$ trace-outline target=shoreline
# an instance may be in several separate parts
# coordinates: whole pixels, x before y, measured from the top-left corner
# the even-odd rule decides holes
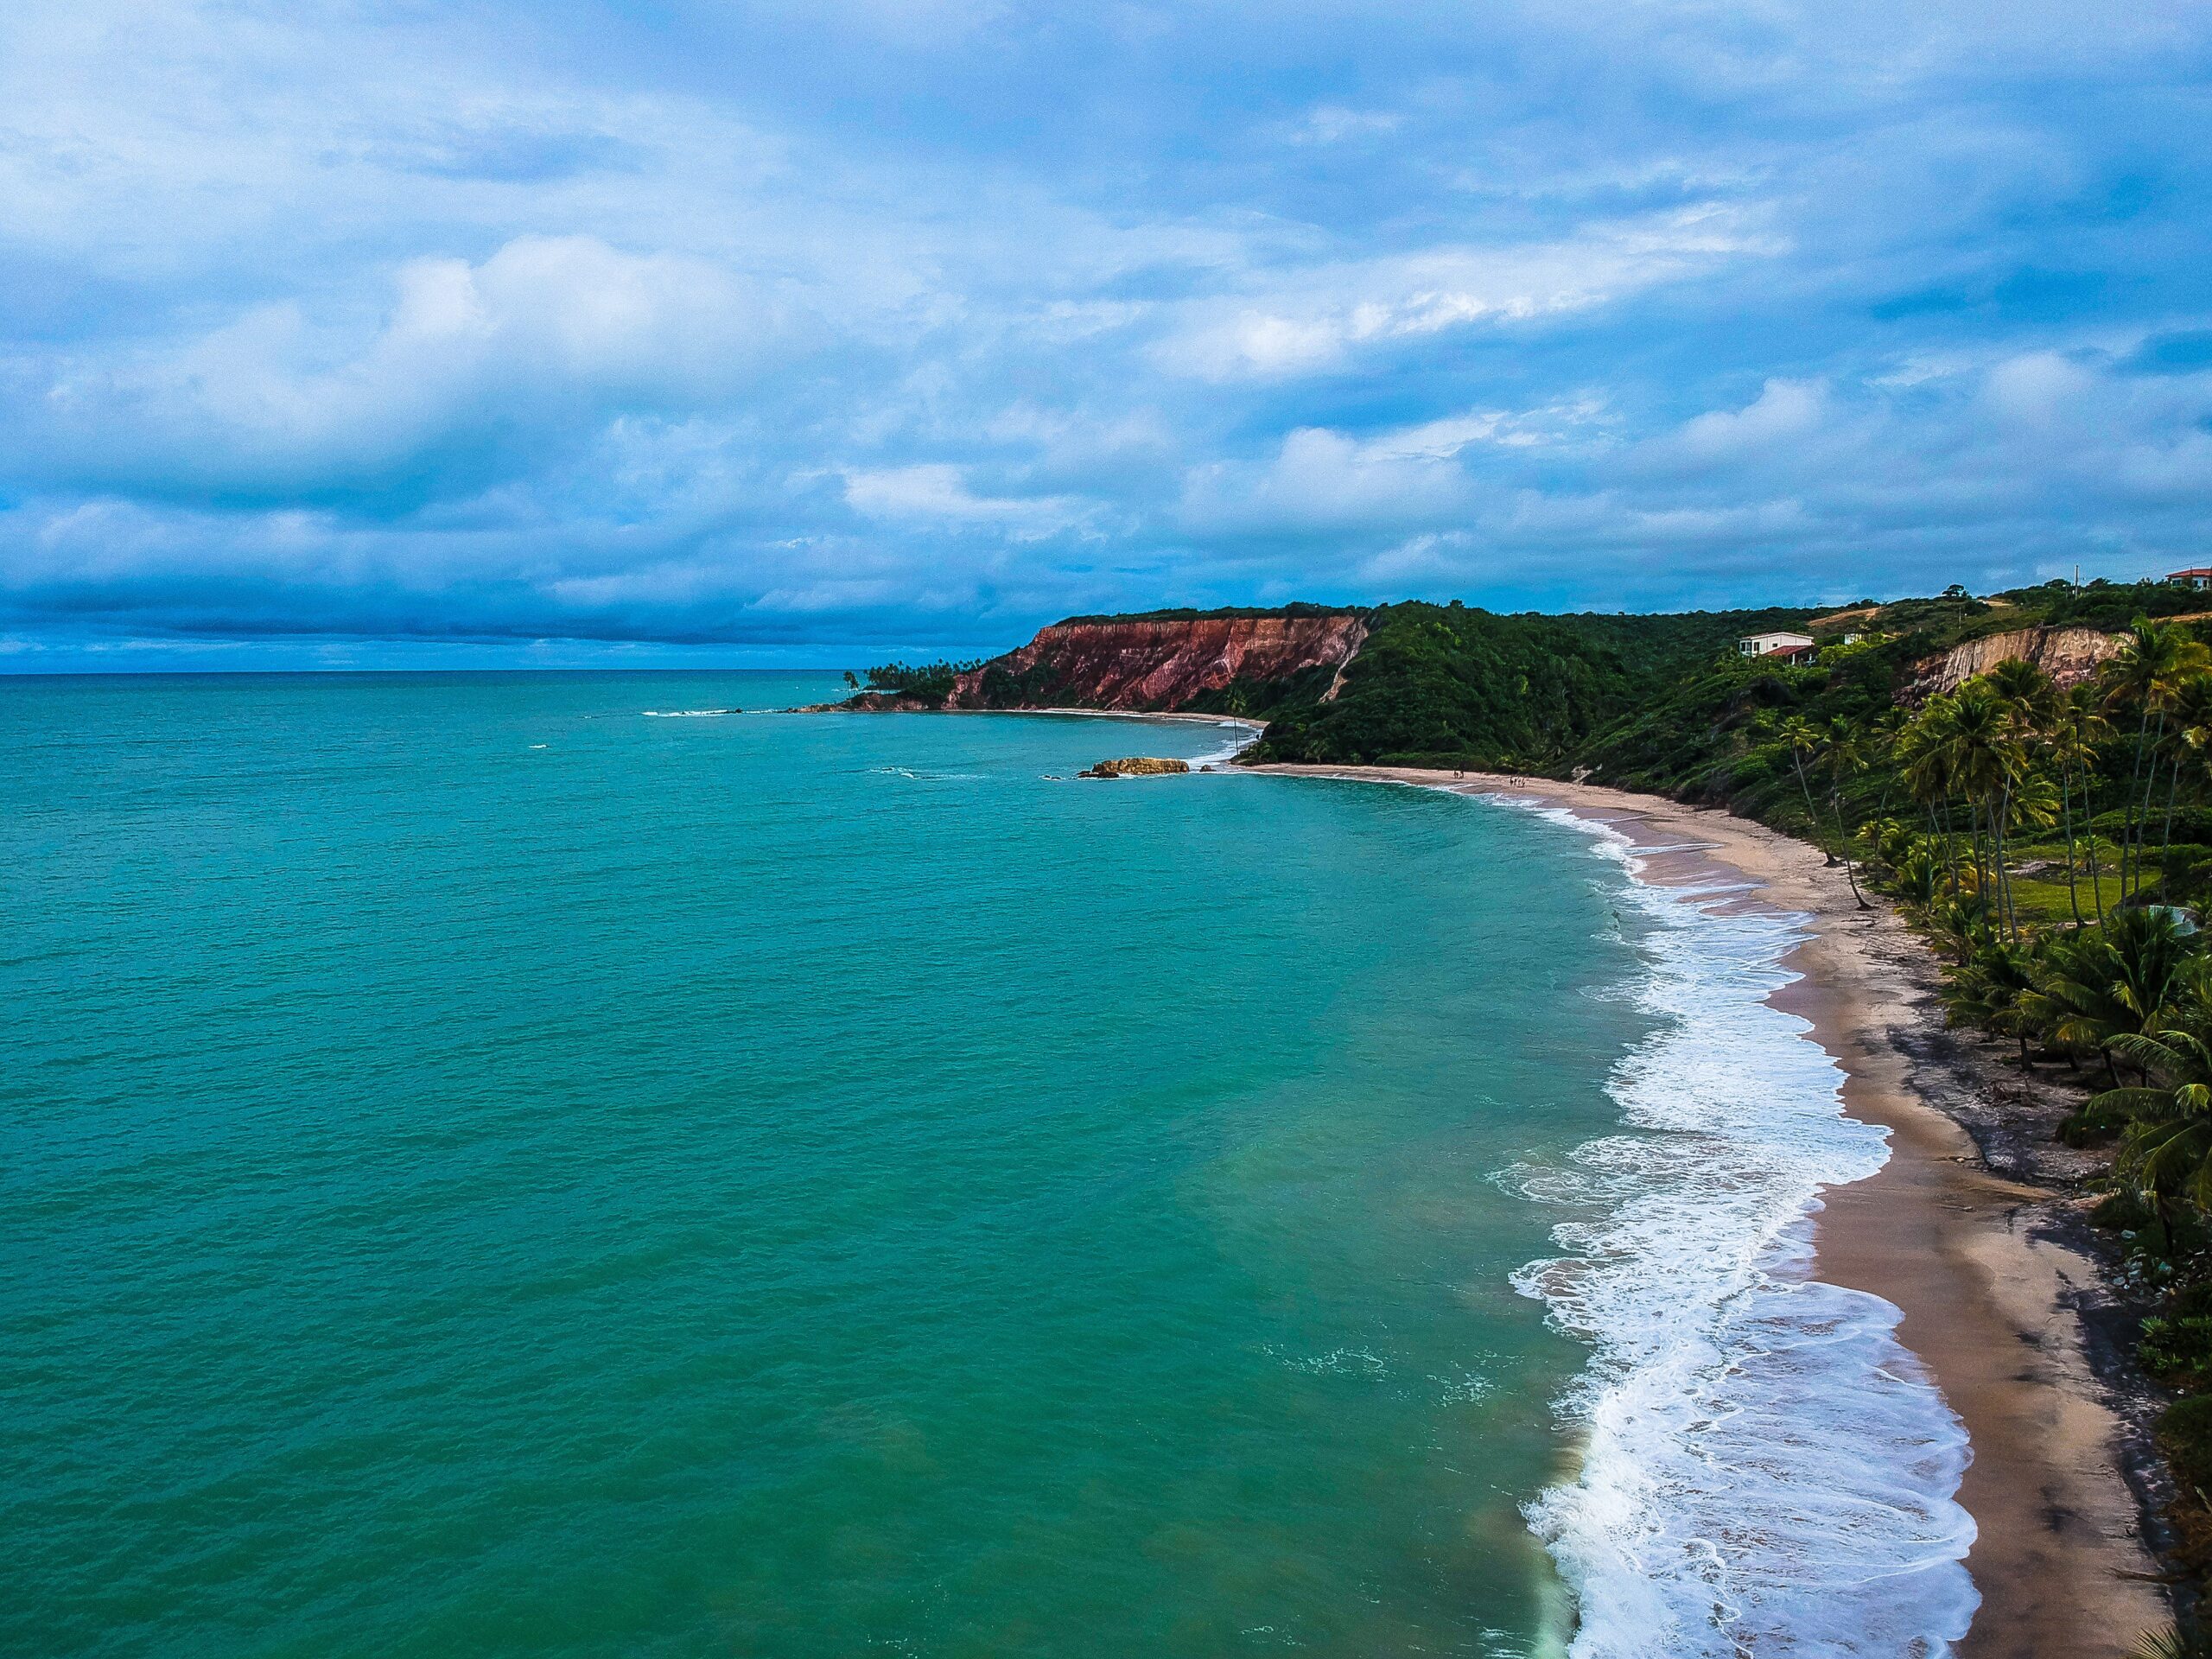
[[[1973,1457],[1955,1496],[1979,1530],[1965,1561],[1982,1602],[1956,1652],[1970,1659],[2126,1659],[2142,1634],[2171,1621],[2159,1566],[2143,1540],[2145,1510],[2157,1484],[2143,1444],[2143,1420],[2099,1373],[2113,1306],[2083,1238],[2082,1204],[2059,1188],[2016,1177],[2047,1173],[2025,1150],[2031,1132],[2007,1122],[2033,1084],[2007,1079],[1942,1025],[1935,958],[1878,896],[1861,914],[1843,872],[1811,845],[1724,812],[1593,785],[1395,767],[1266,765],[1248,769],[1266,774],[1398,783],[1566,810],[1625,838],[1643,882],[1662,889],[1741,881],[1757,889],[1732,903],[1803,917],[1808,935],[1779,965],[1798,977],[1767,1001],[1811,1026],[1807,1033],[1840,1068],[1845,1116],[1888,1130],[1887,1160],[1867,1179],[1824,1189],[1813,1220],[1815,1279],[1878,1296],[1902,1313],[1896,1338],[1917,1357],[1966,1429]]]
[[[902,709],[856,709],[838,702],[778,710],[788,714],[838,713],[867,715],[880,713],[1071,717],[1145,722],[1241,727],[1256,734],[1265,730],[1265,721],[1244,716],[1172,711],[1126,710],[1071,707],[1043,707],[1014,709],[938,708]]]

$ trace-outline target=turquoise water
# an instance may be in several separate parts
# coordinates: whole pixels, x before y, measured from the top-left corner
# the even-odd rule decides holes
[[[0,1650],[49,1655],[1336,1655],[1527,1653],[1557,1594],[1519,1509],[1558,1476],[1567,1442],[1551,1407],[1586,1357],[1509,1283],[1558,1218],[1494,1177],[1614,1128],[1606,1072],[1655,1020],[1616,991],[1634,964],[1608,897],[1623,878],[1582,840],[1526,815],[1425,792],[1239,776],[1097,784],[1052,780],[1108,754],[1214,751],[1220,729],[1027,717],[649,716],[645,711],[771,708],[833,693],[828,677],[498,675],[0,681],[0,990],[9,1011],[0,1090]]]

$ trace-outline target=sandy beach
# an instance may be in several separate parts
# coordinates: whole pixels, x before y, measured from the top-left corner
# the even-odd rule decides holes
[[[1817,1276],[1882,1296],[1903,1311],[1899,1338],[1920,1357],[1967,1427],[1974,1453],[1958,1496],[1979,1529],[1967,1564],[1983,1601],[1960,1652],[1969,1659],[2126,1659],[2142,1633],[2171,1619],[2159,1566],[2143,1540],[2144,1492],[2157,1493],[2143,1427],[2150,1404],[2112,1363],[2116,1313],[2083,1242],[2082,1198],[2063,1186],[2014,1179],[2020,1173],[2069,1179],[2090,1165],[2045,1142],[2064,1102],[1997,1064],[1995,1052],[1946,1030],[1934,997],[1939,964],[1877,896],[1861,912],[1841,869],[1808,845],[1725,813],[1603,787],[1400,768],[1268,766],[1262,772],[1409,783],[1554,805],[1608,825],[1639,846],[1667,849],[1643,860],[1647,883],[1705,887],[1740,879],[1757,885],[1746,899],[1808,916],[1813,934],[1785,964],[1802,976],[1773,1000],[1803,1020],[1846,1072],[1845,1109],[1891,1132],[1891,1157],[1875,1177],[1827,1191],[1816,1225]]]

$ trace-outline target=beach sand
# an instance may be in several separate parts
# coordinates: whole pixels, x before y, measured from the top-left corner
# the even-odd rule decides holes
[[[1642,879],[1662,887],[1748,879],[1761,901],[1810,917],[1813,935],[1784,964],[1802,976],[1773,1001],[1812,1023],[1813,1035],[1846,1071],[1845,1109],[1891,1130],[1891,1158],[1875,1177],[1828,1191],[1816,1224],[1816,1275],[1882,1296],[1903,1311],[1899,1338],[1920,1357],[1967,1427],[1974,1455],[1958,1495],[1979,1529],[1967,1564],[1983,1602],[1960,1652],[1967,1659],[2125,1659],[2143,1633],[2171,1621],[2158,1565],[2142,1539],[2144,1505],[2129,1472],[2155,1493],[2158,1477],[2143,1443],[2148,1397],[2128,1398],[2091,1363],[2113,1306],[2084,1248],[2079,1195],[2013,1179],[1993,1167],[1960,1120],[2001,1139],[2005,1116],[2034,1109],[1985,1052],[1945,1030],[1933,996],[1938,964],[1878,897],[1861,912],[1840,868],[1810,846],[1728,814],[1598,786],[1400,768],[1267,766],[1256,772],[1409,783],[1561,806],[1611,826],[1642,847],[1695,849],[1649,855]],[[2047,1140],[2048,1103],[2043,1123],[2013,1136]]]

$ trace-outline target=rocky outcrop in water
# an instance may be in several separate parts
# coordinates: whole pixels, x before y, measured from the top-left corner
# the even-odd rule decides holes
[[[1166,712],[1192,706],[1217,707],[1237,689],[1249,708],[1266,707],[1272,690],[1306,676],[1327,675],[1331,696],[1338,677],[1367,637],[1365,623],[1354,613],[1296,607],[1281,614],[1232,614],[1074,620],[1046,627],[1027,645],[960,676],[944,706],[951,709],[1089,708]]]
[[[1154,757],[1129,757],[1122,759],[1102,761],[1077,774],[1082,778],[1107,779],[1135,776],[1185,774],[1192,769],[1187,763],[1180,760]]]
[[[2101,664],[2119,653],[2123,636],[2080,627],[2021,628],[1970,640],[1915,664],[1914,675],[1900,695],[1900,701],[1915,703],[1955,689],[1967,679],[1990,671],[2004,661],[2018,658],[2044,669],[2063,690],[2092,679]]]
[[[798,706],[788,712],[796,713],[855,712],[888,713],[898,712],[932,712],[942,707],[940,703],[904,693],[867,690],[840,702]]]

